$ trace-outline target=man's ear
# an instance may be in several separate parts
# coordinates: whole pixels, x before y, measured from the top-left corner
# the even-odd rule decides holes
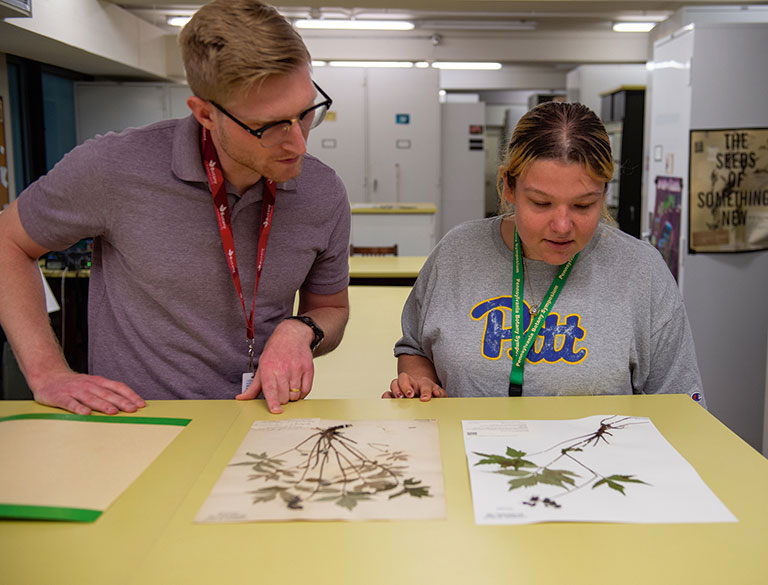
[[[212,131],[214,127],[213,114],[214,106],[208,101],[202,99],[196,96],[191,96],[187,101],[188,106],[199,123],[205,128]]]

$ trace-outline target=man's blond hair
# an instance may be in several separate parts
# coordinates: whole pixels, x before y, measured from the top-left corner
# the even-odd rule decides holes
[[[178,36],[188,82],[194,95],[206,100],[225,103],[230,99],[247,91],[271,76],[288,74],[311,62],[310,56],[300,36],[286,19],[272,7],[255,0],[214,0],[198,10]]]

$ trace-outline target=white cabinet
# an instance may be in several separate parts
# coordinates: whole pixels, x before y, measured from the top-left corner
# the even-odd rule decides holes
[[[314,80],[334,101],[323,123],[310,132],[307,147],[309,152],[333,168],[344,181],[350,201],[366,201],[366,168],[367,160],[366,125],[366,80],[365,69],[344,69],[327,67],[316,69],[313,73]]]
[[[105,134],[110,131],[119,132],[129,127],[137,127],[170,118],[185,117],[191,113],[185,102],[192,94],[188,85],[163,83],[127,82],[75,82],[75,101],[78,144],[98,134]]]
[[[442,104],[442,139],[441,143],[443,178],[442,198],[440,211],[441,223],[440,238],[453,227],[465,221],[483,218],[485,214],[485,107],[483,102],[467,103],[449,103]]]
[[[334,100],[329,119],[310,133],[308,150],[335,169],[345,182],[351,202],[427,202],[435,204],[439,201],[440,165],[440,147],[439,71],[432,69],[414,69],[336,68],[316,68],[313,74],[315,80]]]
[[[439,72],[434,69],[370,69],[368,77],[369,159],[369,200],[376,202],[437,202],[439,194],[440,160],[440,137]]]

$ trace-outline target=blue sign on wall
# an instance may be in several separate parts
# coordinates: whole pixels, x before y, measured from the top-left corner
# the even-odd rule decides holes
[[[395,117],[396,119],[396,124],[403,124],[405,125],[410,124],[410,114],[402,113],[398,114],[397,113]]]

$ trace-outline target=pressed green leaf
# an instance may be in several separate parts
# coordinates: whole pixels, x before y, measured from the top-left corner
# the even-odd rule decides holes
[[[528,475],[532,472],[528,471],[511,469],[501,469],[494,472],[494,473],[508,476],[519,477]]]
[[[418,487],[414,488],[405,488],[398,492],[389,496],[389,500],[406,494],[411,496],[419,498],[424,497],[431,497],[428,487]]]
[[[275,486],[266,486],[258,489],[249,491],[248,493],[260,493],[275,492],[279,492],[284,491],[288,489],[287,487]]]
[[[642,484],[651,485],[641,480],[635,478],[631,475],[610,475],[607,479],[614,481],[632,483],[638,483]]]
[[[516,479],[510,480],[508,483],[509,487],[509,491],[519,488],[524,487],[528,487],[533,486],[539,483],[537,474],[530,474],[526,476]]]
[[[623,494],[621,495],[626,495],[624,491],[624,486],[618,483],[612,481],[608,481],[607,483],[608,487],[609,487]]]
[[[390,495],[388,499],[391,499],[407,494],[413,497],[421,498],[422,497],[431,497],[428,486],[420,486],[421,481],[414,478],[408,478],[403,483],[403,489],[399,492]]]
[[[267,502],[275,499],[277,492],[272,492],[259,496],[255,496],[252,501],[253,504]]]
[[[408,490],[408,494],[412,497],[418,497],[416,498],[426,497],[430,497],[429,491],[429,487],[419,487]]]
[[[267,502],[273,500],[277,495],[287,489],[279,486],[270,486],[254,490],[247,493],[257,494],[253,497],[252,503],[258,503]]]
[[[504,468],[509,467],[513,467],[514,469],[518,469],[522,467],[536,467],[536,464],[527,460],[519,458],[510,458],[498,455],[475,453],[483,458],[474,465],[495,464]]]
[[[571,476],[578,478],[580,476],[573,472],[566,470],[554,470],[545,468],[541,472],[539,481],[544,484],[553,485],[560,487],[567,488],[568,485],[572,486],[575,485],[575,481]]]
[[[509,457],[516,458],[520,458],[526,455],[526,452],[516,450],[510,447],[507,447],[506,452],[506,453]]]
[[[529,487],[539,483],[558,486],[566,489],[570,486],[576,485],[571,476],[579,477],[578,474],[565,470],[551,470],[544,467],[540,472],[527,474],[519,478],[508,481],[509,491],[522,487]]]
[[[385,491],[391,490],[397,487],[397,483],[390,481],[377,481],[373,482],[367,482],[366,486],[376,491],[376,492]]]
[[[370,500],[370,496],[367,494],[356,492],[348,492],[337,499],[336,504],[347,509],[351,511],[356,507],[359,501]]]
[[[625,495],[626,495],[622,483],[636,483],[650,485],[645,482],[635,478],[631,475],[611,475],[598,481],[593,485],[593,489],[604,484],[613,489]]]

